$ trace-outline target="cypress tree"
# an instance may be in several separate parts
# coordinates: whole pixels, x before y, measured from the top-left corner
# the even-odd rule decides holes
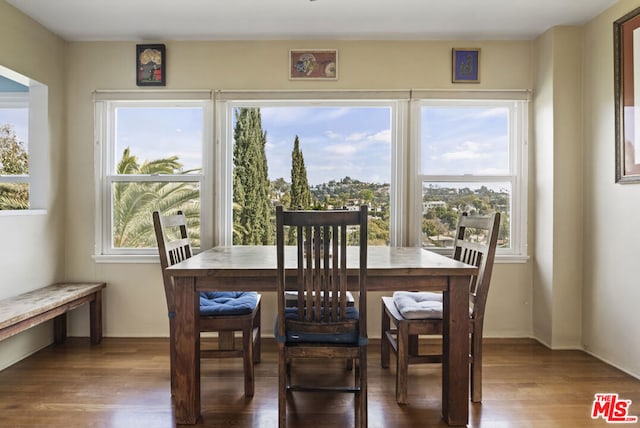
[[[311,204],[311,194],[308,182],[306,167],[305,167],[303,155],[299,147],[299,139],[297,134],[294,141],[294,147],[292,152],[291,185],[291,209],[308,209]]]
[[[272,243],[271,209],[267,162],[265,151],[266,139],[266,132],[262,130],[260,108],[240,108],[235,110],[236,124],[234,130],[233,169],[233,199],[234,205],[233,218],[234,236],[233,243],[241,245],[264,245]]]
[[[292,152],[291,185],[291,209],[308,209],[310,206],[312,201],[310,188],[309,187],[306,168],[304,162],[304,158],[299,146],[299,139],[297,134],[294,141],[294,147]],[[296,232],[294,228],[291,228],[288,233],[287,242],[288,245],[296,245]]]

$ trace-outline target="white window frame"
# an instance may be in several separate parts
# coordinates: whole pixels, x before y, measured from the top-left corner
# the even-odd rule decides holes
[[[495,182],[507,182],[511,183],[510,248],[496,250],[497,258],[501,261],[521,262],[528,258],[527,229],[528,151],[528,105],[529,93],[524,91],[511,93],[478,91],[471,93],[462,92],[442,94],[425,92],[412,101],[411,113],[412,121],[411,134],[412,148],[410,158],[414,160],[409,164],[410,177],[413,177],[412,190],[413,207],[410,219],[412,234],[411,245],[421,245],[423,208],[422,203],[422,186],[424,182],[488,183]],[[505,107],[509,109],[509,173],[502,175],[429,175],[427,171],[421,171],[421,109],[425,106],[441,106],[464,107],[472,106]],[[451,249],[433,249],[434,251],[449,254]],[[444,94],[447,98],[439,98]]]
[[[390,246],[403,245],[401,233],[403,221],[400,208],[404,202],[406,180],[398,179],[403,166],[406,141],[407,105],[409,91],[218,91],[216,95],[216,128],[217,132],[216,175],[216,218],[215,245],[232,246],[232,237],[233,217],[232,213],[233,193],[233,128],[231,124],[234,109],[241,107],[281,107],[288,106],[311,107],[390,107],[392,131],[390,153]]]
[[[213,170],[213,118],[211,93],[207,91],[146,92],[117,92],[101,91],[94,94],[95,108],[95,137],[96,209],[94,260],[101,262],[124,262],[157,261],[158,255],[156,248],[139,249],[127,248],[113,248],[112,243],[112,184],[118,182],[198,182],[200,190],[200,236],[202,249],[212,246],[212,225],[211,220],[213,208],[212,174]],[[119,175],[115,173],[116,164],[115,139],[116,108],[126,107],[201,107],[203,111],[202,172],[198,174],[172,175]]]
[[[0,182],[11,183],[27,183],[29,187],[29,209],[23,210],[0,210],[0,216],[13,215],[21,215],[44,214],[47,208],[50,182],[49,175],[50,150],[49,145],[48,100],[48,87],[45,85],[0,65],[0,75],[28,88],[28,92],[8,92],[0,93],[0,107],[25,107],[29,109],[28,130],[28,159],[29,175],[0,176]]]

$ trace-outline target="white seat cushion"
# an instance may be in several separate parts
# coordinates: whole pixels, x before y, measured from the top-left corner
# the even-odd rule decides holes
[[[425,292],[417,292],[397,291],[393,293],[393,300],[398,310],[405,319],[443,319],[443,305],[441,293]]]

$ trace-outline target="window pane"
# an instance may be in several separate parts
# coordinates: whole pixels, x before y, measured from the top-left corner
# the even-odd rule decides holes
[[[178,172],[202,172],[202,152],[204,121],[203,109],[199,107],[120,107],[116,109],[115,164],[116,174],[170,174]],[[132,160],[131,156],[135,156],[136,168],[130,168]],[[130,154],[125,158],[124,154],[128,148]]]
[[[456,230],[458,217],[465,211],[470,215],[488,215],[494,212],[501,212],[501,221],[498,239],[498,248],[510,248],[510,221],[509,217],[512,191],[510,183],[441,183],[423,182],[422,188],[423,214],[422,221],[423,247],[431,247],[452,248]]]
[[[1,176],[28,176],[29,172],[28,165],[28,108],[0,107],[0,210],[24,210],[29,209],[29,190],[28,177],[22,182],[15,182],[16,177],[12,177],[14,181],[3,180]]]
[[[509,162],[509,111],[508,107],[484,106],[423,106],[421,110],[422,134],[421,138],[422,152],[421,166],[423,174],[434,175],[459,175],[463,174],[486,175],[501,175],[510,173]]]
[[[24,210],[29,209],[29,183],[0,183],[0,210]]]
[[[164,214],[172,214],[180,210],[184,212],[188,222],[188,232],[192,247],[200,247],[200,183],[188,182],[118,182],[112,184],[113,204],[113,236],[112,244],[113,248],[156,248],[157,246],[153,225],[152,212],[158,210]]]
[[[391,151],[391,107],[349,106],[289,106],[254,107],[260,114],[261,131],[265,133],[264,149],[251,147],[250,135],[263,135],[257,131],[247,132],[258,120],[247,115],[247,108],[236,108],[233,115],[234,147],[234,244],[272,244],[276,241],[273,233],[257,236],[262,231],[253,229],[263,227],[254,225],[264,224],[251,217],[256,210],[252,208],[253,200],[250,191],[255,190],[253,173],[260,168],[249,164],[245,160],[254,158],[246,153],[264,152],[267,166],[268,205],[273,212],[273,205],[281,204],[288,208],[294,207],[322,209],[354,207],[367,203],[370,207],[369,236],[369,245],[389,245],[389,223]],[[291,184],[301,178],[310,191],[310,197],[304,197],[299,187]],[[302,159],[293,153],[296,139]],[[274,219],[270,218],[268,227],[275,231]]]

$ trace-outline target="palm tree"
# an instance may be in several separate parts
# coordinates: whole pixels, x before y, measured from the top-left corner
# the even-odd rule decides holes
[[[113,246],[117,248],[151,248],[156,246],[151,212],[157,210],[166,215],[182,209],[187,219],[190,240],[194,247],[200,247],[200,191],[197,185],[187,182],[180,183],[172,182],[135,182],[118,182],[114,184],[113,217]],[[194,170],[183,171],[177,156],[139,163],[136,156],[131,154],[129,148],[125,148],[121,161],[117,164],[117,174],[122,175],[186,174]]]

